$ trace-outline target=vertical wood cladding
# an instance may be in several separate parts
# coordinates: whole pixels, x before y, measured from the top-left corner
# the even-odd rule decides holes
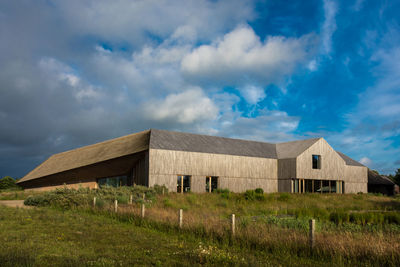
[[[297,157],[296,164],[296,172],[297,178],[309,179],[330,180],[343,180],[345,176],[345,164],[344,160],[340,157],[324,139],[320,139],[314,144]],[[321,169],[312,169],[312,155],[321,155]]]
[[[192,191],[205,192],[205,177],[210,176],[217,176],[219,180],[219,188],[227,188],[235,192],[239,192],[259,187],[263,188],[266,192],[277,192],[277,160],[275,159],[216,154],[156,149],[150,149],[149,154],[149,161],[150,165],[149,174],[149,185],[152,186],[156,184],[165,184],[171,191],[176,191],[176,175],[191,175],[194,179]]]

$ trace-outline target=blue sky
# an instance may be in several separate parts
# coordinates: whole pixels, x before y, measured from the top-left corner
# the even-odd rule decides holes
[[[150,128],[157,128],[272,142],[281,142],[323,136],[333,147],[370,167],[386,174],[393,173],[400,165],[400,1],[337,0],[283,1],[202,1],[198,0],[156,1],[108,1],[104,0],[88,1],[69,0],[7,1],[0,2],[0,176],[22,177],[51,154]]]

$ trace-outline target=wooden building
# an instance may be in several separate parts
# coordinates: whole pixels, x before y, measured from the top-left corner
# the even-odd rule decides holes
[[[379,193],[390,196],[395,194],[395,183],[389,178],[383,175],[381,175],[374,171],[370,170],[368,170],[368,192],[371,193]]]
[[[21,179],[18,184],[25,188],[46,190],[64,186],[76,188],[82,186],[93,188],[106,184],[116,186],[137,184],[147,186],[164,185],[172,192],[210,192],[218,188],[226,188],[235,192],[241,192],[250,189],[261,188],[266,192],[285,192],[348,193],[367,192],[367,168],[343,154],[334,150],[323,138],[319,138],[275,144],[219,137],[151,129],[141,132],[53,155]]]

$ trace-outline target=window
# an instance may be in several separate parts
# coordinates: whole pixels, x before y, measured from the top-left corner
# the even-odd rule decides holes
[[[344,183],[343,181],[335,180],[324,180],[302,179],[292,179],[292,191],[290,192],[297,193],[344,193]]]
[[[206,192],[212,192],[218,188],[218,177],[214,177],[208,176],[210,177],[206,177]],[[211,187],[210,185],[211,183]]]
[[[192,177],[185,175],[180,175],[178,176],[177,177],[177,192],[179,193],[183,193],[190,192],[190,178]]]
[[[315,169],[321,169],[321,156],[319,155],[312,155],[312,168]]]
[[[114,187],[127,186],[128,177],[126,176],[117,176],[113,177],[110,177],[100,178],[97,180],[98,184],[100,187],[105,186],[112,186]]]

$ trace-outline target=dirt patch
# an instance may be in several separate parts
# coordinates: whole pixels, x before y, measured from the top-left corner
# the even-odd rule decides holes
[[[25,206],[24,204],[24,200],[0,200],[0,205],[2,205],[10,207],[28,208],[32,208],[29,206]]]

